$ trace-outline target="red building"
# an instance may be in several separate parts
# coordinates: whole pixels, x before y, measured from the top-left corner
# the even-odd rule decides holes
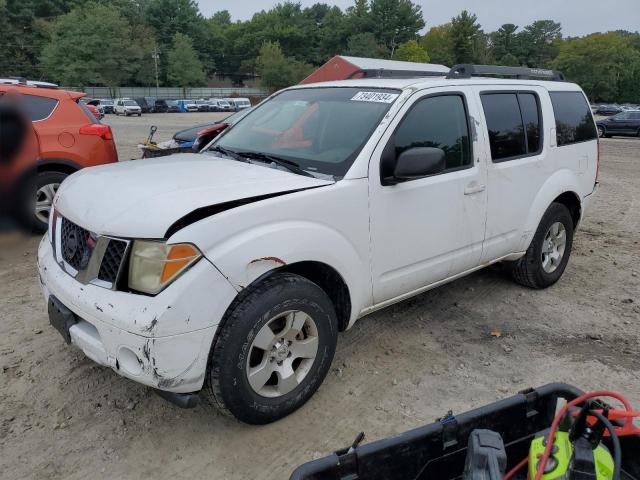
[[[299,83],[304,84],[327,81],[342,80],[353,78],[376,77],[383,77],[393,71],[394,76],[402,76],[413,77],[411,76],[445,75],[449,72],[449,68],[443,65],[368,58],[354,57],[338,55],[332,58]]]

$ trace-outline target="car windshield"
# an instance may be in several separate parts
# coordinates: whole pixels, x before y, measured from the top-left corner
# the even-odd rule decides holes
[[[294,162],[307,172],[328,175],[338,179],[343,177],[370,136],[399,94],[399,90],[343,87],[321,87],[296,89],[285,91],[257,107],[213,144],[212,148],[220,147],[233,152],[247,152],[264,154]]]
[[[222,106],[228,106],[230,105],[229,102],[225,101],[218,101],[218,103]]]
[[[177,101],[171,100],[167,100],[166,102],[168,106],[175,106],[179,103]]]
[[[101,100],[100,103],[101,105],[105,105],[109,106],[113,105],[113,101],[109,100]]]
[[[125,106],[138,106],[138,104],[136,102],[132,101],[125,101],[123,102]]]

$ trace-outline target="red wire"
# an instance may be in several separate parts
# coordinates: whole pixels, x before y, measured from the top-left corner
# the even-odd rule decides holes
[[[610,391],[595,391],[578,397],[565,405],[555,417],[550,429],[548,438],[545,449],[537,469],[535,480],[540,480],[543,475],[547,461],[550,456],[553,445],[556,432],[560,422],[570,408],[579,404],[589,399],[599,397],[605,397],[614,398],[620,401],[628,412],[633,410],[628,400],[620,394]],[[632,424],[634,418],[628,417],[626,423],[628,424]]]
[[[508,480],[514,476],[518,471],[528,464],[528,457],[526,457],[514,467],[504,476],[504,480]]]

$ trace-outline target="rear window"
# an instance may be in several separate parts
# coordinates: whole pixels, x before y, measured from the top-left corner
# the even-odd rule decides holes
[[[581,142],[593,140],[597,138],[596,129],[590,109],[582,92],[550,92],[550,97],[552,102],[556,123],[557,146],[563,146]]]
[[[527,92],[507,92],[505,93],[488,93],[482,94],[481,99],[488,129],[491,152],[493,162],[499,162],[511,160],[538,153],[541,149],[541,126],[539,102],[537,95]]]
[[[36,121],[43,120],[50,116],[57,104],[58,100],[46,97],[35,96],[25,94],[27,95],[23,95],[23,106],[32,121]]]

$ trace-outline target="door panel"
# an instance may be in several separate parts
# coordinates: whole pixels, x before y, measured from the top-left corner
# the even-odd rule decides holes
[[[487,193],[484,163],[476,152],[482,153],[471,127],[477,117],[477,103],[464,102],[471,90],[467,89],[451,88],[446,91],[448,99],[442,99],[443,95],[428,95],[424,92],[417,92],[405,105],[382,138],[371,159],[369,172],[372,267],[374,303],[379,303],[408,293],[478,265],[482,249]],[[407,147],[434,147],[446,150],[447,169],[440,174],[391,185],[382,185],[381,176],[387,177],[389,172],[384,173],[388,144],[396,155]],[[381,157],[385,158],[381,174]]]
[[[486,263],[521,250],[533,233],[523,230],[529,209],[542,185],[554,167],[547,157],[549,134],[555,125],[550,113],[551,105],[546,90],[530,87],[506,91],[497,87],[473,87],[481,98],[483,122],[482,133],[486,138],[488,189],[486,232],[481,262]],[[539,102],[537,116],[531,106],[532,98]],[[539,128],[535,128],[536,118]]]

